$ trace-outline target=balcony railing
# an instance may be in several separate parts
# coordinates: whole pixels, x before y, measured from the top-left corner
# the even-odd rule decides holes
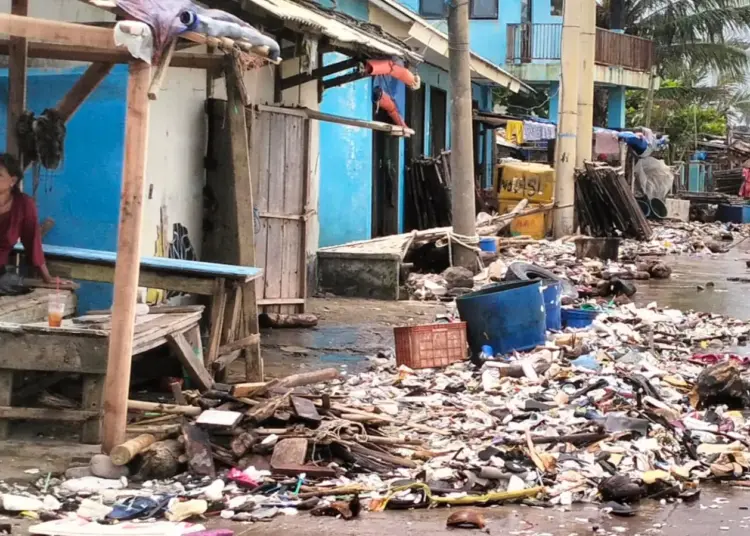
[[[507,35],[507,62],[511,64],[530,63],[537,61],[559,61],[561,57],[562,25],[553,23],[539,24],[523,23],[525,24],[509,24]],[[654,62],[654,45],[651,40],[603,29],[597,27],[595,60],[598,64],[623,67],[632,70],[649,72]]]

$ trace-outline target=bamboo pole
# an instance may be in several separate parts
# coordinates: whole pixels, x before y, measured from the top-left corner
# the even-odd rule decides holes
[[[574,230],[574,211],[575,189],[574,177],[576,158],[576,147],[577,113],[580,60],[579,49],[581,0],[565,0],[564,7],[562,41],[562,65],[560,91],[561,95],[561,102],[556,153],[555,209],[553,215],[554,226],[553,231],[556,238],[572,234]]]
[[[103,443],[102,450],[108,454],[116,446],[125,441],[135,316],[135,308],[140,266],[140,248],[144,189],[148,141],[149,109],[148,89],[151,81],[151,67],[144,62],[132,62],[130,66],[127,96],[127,110],[118,245],[114,279],[114,298],[112,314],[112,327],[109,344],[108,362],[104,393]]]
[[[596,41],[596,0],[582,0],[580,40],[581,66],[580,84],[578,95],[577,138],[576,155],[576,168],[582,168],[585,161],[591,161],[592,155],[593,112],[594,102],[594,77]]]
[[[7,144],[6,151],[14,156],[19,157],[19,145],[16,130],[16,125],[22,113],[26,107],[27,78],[28,42],[25,37],[11,37],[9,49],[9,69],[7,121]],[[12,0],[11,11],[12,15],[28,16],[29,0]]]

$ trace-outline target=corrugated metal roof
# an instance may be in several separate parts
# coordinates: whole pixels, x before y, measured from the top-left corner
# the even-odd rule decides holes
[[[376,55],[400,58],[415,63],[422,63],[422,57],[396,38],[368,28],[368,24],[336,12],[324,10],[311,4],[307,5],[289,0],[241,0],[241,6],[252,4],[270,13],[277,18],[286,21],[292,22],[299,25],[301,29],[310,29],[329,38],[336,45],[346,48],[360,48]]]

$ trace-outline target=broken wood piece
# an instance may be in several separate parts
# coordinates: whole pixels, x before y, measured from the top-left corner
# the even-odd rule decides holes
[[[274,474],[279,474],[289,476],[297,476],[302,473],[304,473],[310,478],[328,478],[336,476],[336,471],[330,468],[311,465],[279,465],[271,468]]]
[[[218,353],[219,356],[223,356],[229,354],[238,350],[242,350],[248,347],[252,346],[256,344],[260,341],[260,334],[253,334],[240,340],[236,341],[220,346]]]
[[[292,396],[290,400],[295,412],[299,418],[315,423],[319,422],[323,419],[318,412],[313,402],[307,399],[296,396]]]
[[[180,381],[175,381],[170,383],[170,388],[173,394],[174,400],[177,405],[187,405],[187,402],[181,388]]]
[[[171,436],[178,434],[181,428],[181,424],[165,424],[161,425],[131,425],[126,428],[126,434],[131,435],[153,434],[160,439],[165,439]]]
[[[306,459],[308,443],[308,440],[303,438],[291,438],[279,441],[274,448],[271,460],[271,467],[281,466],[281,467],[290,465],[297,466],[303,465]]]
[[[403,467],[412,468],[416,468],[417,464],[411,460],[379,451],[361,446],[360,444],[353,442],[343,442],[343,444],[350,448],[352,452],[362,454],[379,460],[387,463]]]
[[[144,434],[129,440],[115,447],[110,453],[110,459],[114,465],[121,466],[128,463],[147,448],[156,442],[156,437],[151,434]]]
[[[235,458],[239,459],[246,455],[255,444],[259,441],[258,437],[248,432],[244,432],[233,438],[230,444],[230,449]]]
[[[210,409],[202,412],[195,423],[205,428],[217,428],[230,429],[235,427],[243,417],[243,413],[232,411],[223,411],[214,409]]]
[[[204,391],[212,388],[214,382],[212,377],[206,369],[203,362],[183,333],[167,335],[167,340],[170,347],[178,358],[180,362],[187,372],[191,380],[193,380],[200,390]]]
[[[201,408],[193,406],[186,406],[148,402],[132,400],[128,400],[127,409],[133,411],[155,412],[169,414],[179,414],[189,416],[197,416],[201,414],[202,410]]]
[[[298,498],[303,499],[317,497],[336,496],[363,493],[370,491],[370,489],[359,484],[350,485],[331,488],[325,488],[313,489],[299,493]],[[302,489],[310,489],[304,486]]]
[[[260,396],[269,390],[274,387],[282,387],[286,388],[299,387],[316,384],[338,379],[340,375],[339,369],[333,368],[327,368],[311,372],[295,374],[268,382],[256,382],[235,384],[232,388],[231,394],[236,397]]]
[[[215,477],[216,473],[213,460],[212,449],[209,436],[205,430],[193,424],[184,424],[182,427],[182,435],[185,445],[185,452],[188,458],[188,465],[191,471],[196,474],[206,476]]]
[[[177,38],[174,38],[169,44],[167,49],[162,56],[160,64],[157,67],[148,91],[148,96],[150,100],[157,100],[158,95],[175,52],[177,43]]]
[[[351,407],[346,406],[336,403],[331,405],[331,409],[344,413],[368,416],[372,416],[384,421],[391,423],[398,424],[402,426],[427,433],[433,433],[443,435],[451,435],[450,430],[444,430],[424,425],[418,423],[404,422],[384,414],[377,414]]]
[[[253,423],[260,423],[269,418],[280,408],[287,405],[289,397],[293,391],[291,388],[286,393],[275,396],[248,410],[245,414]]]
[[[306,328],[315,327],[318,323],[318,316],[309,313],[293,314],[269,313],[262,313],[259,317],[260,326],[266,328]]]

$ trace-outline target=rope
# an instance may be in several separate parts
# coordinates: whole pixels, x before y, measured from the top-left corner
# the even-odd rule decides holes
[[[341,419],[334,419],[329,421],[323,421],[319,426],[313,438],[314,443],[330,443],[334,441],[344,441],[341,437],[343,431],[353,436],[356,441],[362,443],[368,442],[369,437],[363,424]],[[359,433],[350,429],[360,430]]]
[[[448,246],[449,260],[450,266],[454,266],[453,257],[453,245],[454,243],[471,251],[477,254],[477,261],[481,270],[485,267],[479,255],[480,249],[478,246],[481,238],[477,235],[472,236],[462,235],[454,232],[450,229],[447,229],[445,238],[438,239],[435,244],[436,247],[444,247]]]

